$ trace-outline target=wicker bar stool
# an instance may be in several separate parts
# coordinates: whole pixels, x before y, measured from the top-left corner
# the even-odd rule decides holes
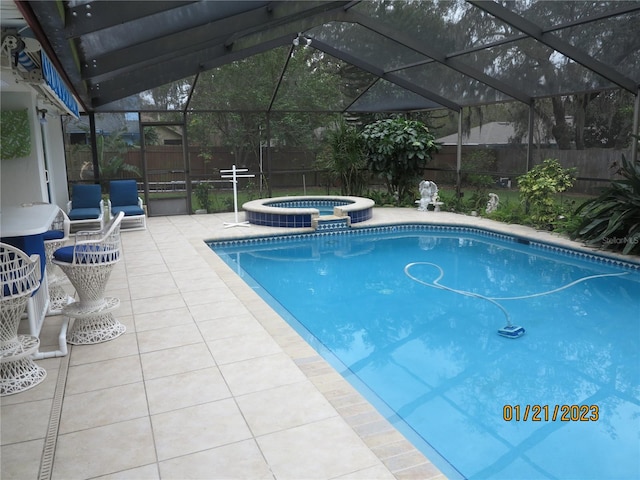
[[[94,344],[114,339],[124,333],[126,328],[110,313],[121,304],[118,298],[104,296],[105,288],[114,266],[120,259],[121,248],[120,239],[120,226],[124,213],[120,212],[102,231],[77,232],[75,244],[57,249],[54,253],[53,263],[61,268],[76,289],[79,300],[63,307],[63,314],[76,319],[67,333],[67,342],[73,344]]]
[[[39,339],[31,335],[18,335],[18,328],[29,298],[40,287],[40,257],[36,255],[29,256],[17,248],[4,243],[0,243],[0,320],[0,395],[4,396],[22,392],[40,383],[46,376],[46,370],[34,363],[30,356],[39,349]]]
[[[61,284],[65,281],[64,275],[60,272],[58,267],[53,263],[53,255],[56,250],[64,246],[69,241],[70,227],[70,220],[66,213],[60,208],[49,230],[43,234],[45,248],[47,281],[50,300],[48,314],[55,315],[62,313],[63,307],[69,304],[73,300],[64,289]]]

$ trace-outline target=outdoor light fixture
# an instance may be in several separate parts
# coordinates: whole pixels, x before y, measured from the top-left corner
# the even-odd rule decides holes
[[[45,109],[36,109],[39,114],[41,114],[41,118],[39,120],[40,124],[43,125],[47,123],[47,117],[46,119],[47,110]]]
[[[310,46],[312,42],[311,38],[305,37],[302,33],[298,33],[297,37],[293,39],[293,45],[296,46],[296,47],[300,45],[305,46]]]

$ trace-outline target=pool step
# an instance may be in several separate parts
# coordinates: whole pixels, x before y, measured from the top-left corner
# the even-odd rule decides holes
[[[350,216],[340,217],[333,215],[325,215],[312,220],[312,227],[317,231],[331,231],[342,230],[350,228]]]

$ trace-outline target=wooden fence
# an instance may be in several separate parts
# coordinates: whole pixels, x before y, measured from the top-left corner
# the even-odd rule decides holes
[[[534,152],[532,167],[547,158],[556,158],[565,168],[576,167],[578,180],[571,192],[577,193],[594,194],[616,176],[612,164],[620,162],[623,153],[629,158],[631,152],[607,149],[573,150],[539,149]],[[287,148],[272,148],[270,169],[265,154],[262,163],[264,173],[270,172],[270,183],[272,188],[326,187],[328,182],[326,173],[315,168],[315,154],[310,150]],[[220,170],[228,169],[234,164],[239,168],[247,168],[256,175],[255,183],[260,170],[260,154],[253,154],[243,161],[238,161],[230,149],[215,147],[203,150],[198,147],[190,147],[188,152],[190,180],[220,180]],[[156,182],[185,181],[185,169],[182,146],[151,146],[146,148],[147,160],[147,174]],[[504,148],[492,148],[497,160],[495,170],[486,173],[497,179],[507,177],[515,188],[517,177],[526,172],[526,150],[518,146]],[[456,180],[456,146],[446,146],[432,159],[423,177],[443,185],[454,185]],[[90,181],[94,178],[90,151],[75,151],[67,151],[67,162],[69,182]],[[139,149],[132,149],[125,153],[125,162],[143,171],[142,155]],[[488,147],[463,146],[462,172],[467,172],[466,159],[473,151]],[[136,178],[135,174],[122,172],[118,178]],[[111,158],[115,153],[105,152],[104,158]]]

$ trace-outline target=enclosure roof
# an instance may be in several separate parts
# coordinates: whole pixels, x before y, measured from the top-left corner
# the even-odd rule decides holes
[[[144,110],[267,110],[396,111],[460,107],[514,100],[529,104],[536,98],[621,88],[637,95],[640,82],[640,1],[481,1],[477,0],[389,1],[107,1],[75,0],[67,1],[25,1],[16,3],[29,26],[87,111]],[[247,103],[239,96],[226,96],[229,91],[240,88],[261,90]]]

